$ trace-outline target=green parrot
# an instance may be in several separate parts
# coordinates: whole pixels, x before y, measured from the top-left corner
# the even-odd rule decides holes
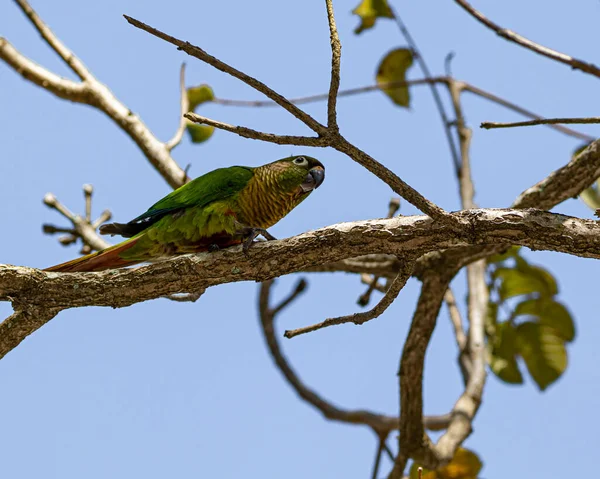
[[[146,212],[125,224],[115,223],[104,225],[99,229],[101,234],[117,234],[129,239],[103,250],[46,269],[45,271],[64,272],[98,271],[123,267],[144,262],[160,260],[174,255],[215,250],[242,243],[246,253],[255,238],[260,234],[269,240],[275,239],[266,230],[284,217],[322,183],[325,175],[324,166],[317,159],[303,155],[284,158],[259,167],[235,166],[217,169],[195,179],[170,193],[151,207]]]

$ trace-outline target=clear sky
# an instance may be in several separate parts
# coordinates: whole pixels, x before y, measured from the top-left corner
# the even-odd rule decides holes
[[[211,288],[196,304],[180,304],[160,299],[123,309],[93,308],[65,311],[0,361],[2,428],[0,440],[4,478],[239,477],[292,478],[321,477],[365,478],[370,474],[376,443],[369,429],[326,421],[312,407],[300,401],[275,368],[261,338],[256,309],[257,285],[242,283]],[[220,98],[260,99],[250,88],[125,23],[123,12],[198,45],[290,97],[327,91],[329,76],[329,36],[323,1],[146,2],[130,0],[37,2],[31,4],[67,45],[162,139],[170,138],[178,123],[178,67],[184,59],[188,64],[188,84],[210,83]],[[77,256],[77,247],[64,248],[40,231],[42,223],[67,224],[40,201],[50,190],[71,209],[83,212],[82,183],[93,183],[95,215],[110,207],[117,221],[130,220],[170,190],[132,142],[97,110],[61,100],[30,84],[0,62],[0,197],[3,207],[0,263],[45,267]],[[563,477],[568,473],[588,474],[597,470],[595,452],[600,375],[595,352],[600,336],[596,290],[597,262],[547,253],[528,253],[529,259],[550,269],[559,279],[561,295],[576,319],[578,336],[569,349],[569,367],[563,378],[541,394],[529,379],[524,386],[510,387],[490,376],[468,446],[478,452],[485,463],[482,478]],[[479,25],[450,0],[395,3],[435,73],[443,73],[443,57],[454,50],[453,73],[463,79],[547,116],[596,116],[597,80],[512,45]],[[344,325],[283,342],[284,350],[304,381],[336,404],[394,414],[398,408],[396,368],[419,288],[413,279],[384,316],[361,327]],[[428,89],[414,88],[411,111],[398,109],[380,92],[339,100],[341,132],[448,211],[460,207],[445,138]],[[337,152],[277,146],[217,132],[209,142],[195,147],[185,140],[173,155],[194,177],[217,167],[235,164],[257,165],[291,154],[310,153],[325,162],[328,176],[322,187],[271,232],[281,238],[337,222],[385,216],[391,191],[376,178]],[[497,131],[481,131],[476,126],[483,120],[508,121],[521,118],[472,96],[465,96],[466,117],[474,132],[472,156],[478,203],[485,207],[507,207],[519,193],[568,161],[579,142],[543,127]],[[598,1],[567,3],[502,1],[475,4],[497,22],[546,45],[598,64]],[[357,37],[352,31],[358,20],[350,14],[355,2],[334,2],[343,49],[342,88],[373,84],[375,67],[389,49],[405,45],[393,22],[388,20]],[[364,290],[357,276],[340,274],[309,275],[310,290],[280,317],[279,331],[358,310],[356,299]],[[425,375],[425,413],[447,413],[460,393],[455,344],[444,309],[428,351]],[[73,76],[44,43],[12,2],[0,2],[0,33],[31,59],[67,77]],[[284,134],[305,134],[305,127],[284,111],[211,106],[203,107],[202,113],[215,119]],[[569,200],[556,211],[589,218],[592,213],[578,200]],[[298,277],[279,279],[276,294],[284,295]],[[324,103],[306,107],[317,118],[325,120]],[[464,276],[453,284],[459,298],[464,299]],[[7,304],[0,304],[2,318],[11,312]],[[579,128],[594,135],[596,126]],[[416,212],[404,203],[403,214]],[[413,67],[410,78],[422,76]]]

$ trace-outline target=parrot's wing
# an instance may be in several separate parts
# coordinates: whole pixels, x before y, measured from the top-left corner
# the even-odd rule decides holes
[[[127,237],[136,235],[166,215],[171,214],[189,207],[203,207],[215,201],[226,199],[240,192],[246,185],[253,175],[253,168],[238,166],[216,169],[197,178],[175,190],[156,203],[144,213],[125,224],[115,223],[104,225],[99,232],[103,234],[117,234]]]

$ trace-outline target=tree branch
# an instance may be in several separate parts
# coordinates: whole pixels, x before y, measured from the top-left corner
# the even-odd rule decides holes
[[[355,313],[350,315],[327,319],[322,322],[293,330],[288,330],[283,334],[287,338],[291,338],[331,326],[348,323],[353,323],[356,325],[361,325],[373,319],[377,318],[386,311],[391,304],[392,304],[411,276],[414,262],[406,258],[404,266],[399,272],[382,298],[377,305],[370,310],[365,312]]]
[[[219,70],[232,76],[240,80],[274,101],[301,121],[319,135],[327,133],[327,128],[281,95],[270,88],[265,84],[225,63],[209,54],[199,47],[192,45],[191,43],[182,41],[129,16],[124,15],[124,18],[133,26],[149,33],[154,36],[174,45],[189,55],[195,57]]]
[[[11,45],[9,41],[0,36],[0,58],[5,62],[25,79],[47,90],[60,98],[80,103],[88,103],[88,91],[84,84],[75,82],[55,74],[38,65],[24,56]]]
[[[152,165],[173,188],[179,187],[188,180],[187,176],[172,158],[166,144],[158,140],[141,120],[131,110],[118,100],[106,86],[98,81],[78,58],[65,46],[39,17],[25,0],[16,0],[16,2],[48,44],[82,80],[78,83],[61,77],[41,67],[22,55],[5,38],[0,38],[0,58],[26,79],[61,98],[95,107],[104,113],[135,142]]]
[[[322,137],[292,136],[288,135],[278,135],[270,133],[262,132],[241,126],[236,126],[214,120],[192,113],[187,113],[183,116],[194,123],[209,125],[219,129],[234,133],[242,137],[252,139],[259,140],[284,145],[310,146],[313,147],[322,147],[327,145],[326,139]]]
[[[390,254],[398,256],[422,255],[441,250],[448,250],[447,256],[456,248],[459,259],[464,257],[464,247],[469,246],[501,248],[511,245],[522,245],[533,249],[556,251],[583,257],[600,258],[600,224],[592,220],[586,220],[534,210],[479,209],[458,212],[452,214],[463,227],[464,233],[456,233],[449,227],[422,216],[402,217],[339,224],[306,233],[284,240],[255,244],[248,259],[238,246],[218,252],[186,256],[144,267],[95,273],[58,273],[44,272],[30,268],[4,265],[0,265],[0,301],[10,301],[16,304],[60,309],[89,306],[123,307],[140,302],[177,293],[196,292],[215,285],[246,280],[261,281],[294,272],[310,269],[367,254]]]
[[[441,118],[444,130],[449,147],[456,175],[458,177],[460,170],[460,165],[457,151],[451,129],[451,124],[446,113],[444,106],[435,82],[430,82],[429,86],[433,96],[434,102]],[[418,48],[416,43],[403,21],[394,8],[390,5],[389,7],[399,29],[415,56],[421,70],[427,79],[432,79],[432,76],[423,56]]]
[[[600,77],[600,69],[593,64],[580,60],[538,44],[512,31],[499,26],[490,20],[474,8],[465,0],[453,0],[478,21],[505,39],[518,44],[536,53],[551,59],[568,65],[577,70]]]
[[[491,122],[482,122],[480,126],[481,128],[488,129],[509,128],[527,126],[555,124],[595,124],[600,123],[600,117],[587,117],[583,118],[555,118],[537,119],[526,121],[505,123]]]
[[[379,414],[366,410],[350,410],[342,409],[325,400],[313,390],[304,384],[290,365],[288,360],[283,354],[274,329],[274,323],[276,316],[300,294],[305,290],[306,284],[304,280],[300,280],[290,295],[276,307],[270,307],[270,296],[274,280],[269,280],[261,283],[259,297],[259,310],[262,329],[265,341],[275,363],[288,383],[302,399],[317,409],[328,419],[351,424],[362,424],[370,427],[378,434],[387,435],[391,431],[397,429],[399,424],[398,417]],[[450,415],[441,416],[425,416],[424,421],[425,427],[432,430],[442,430],[450,421]]]
[[[189,110],[189,101],[185,85],[185,70],[186,66],[183,62],[180,68],[180,80],[179,84],[180,88],[180,120],[178,128],[172,139],[166,142],[165,145],[168,151],[172,150],[181,143],[186,129],[186,120],[184,116]]]
[[[331,73],[330,86],[328,96],[328,105],[327,109],[328,115],[328,123],[327,127],[329,131],[338,131],[336,104],[340,81],[341,46],[336,25],[333,7],[332,0],[325,0],[326,4],[327,14],[330,32],[330,39],[332,55],[331,64]]]
[[[94,250],[100,250],[111,246],[111,244],[99,236],[96,231],[100,225],[109,220],[112,216],[110,211],[106,210],[93,222],[91,218],[91,198],[93,190],[92,185],[84,185],[84,191],[86,202],[86,213],[84,218],[73,213],[65,206],[51,193],[46,194],[44,198],[44,204],[53,209],[70,221],[73,226],[72,228],[58,228],[52,225],[47,224],[43,225],[43,229],[46,234],[63,233],[68,233],[68,236],[62,237],[58,240],[65,246],[73,243],[80,237],[83,243],[82,254],[87,254]]]

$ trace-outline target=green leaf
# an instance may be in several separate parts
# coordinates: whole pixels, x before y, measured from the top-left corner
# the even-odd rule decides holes
[[[352,12],[353,14],[358,15],[361,19],[361,23],[354,31],[355,34],[359,34],[363,31],[371,28],[375,25],[377,18],[394,18],[393,14],[386,0],[363,0]]]
[[[186,129],[193,143],[201,143],[209,139],[212,135],[214,131],[214,127],[212,126],[202,125],[194,123],[186,119]]]
[[[410,103],[409,91],[407,86],[391,86],[385,87],[382,85],[398,82],[404,82],[406,79],[406,72],[413,62],[413,54],[411,50],[406,48],[398,48],[389,52],[382,60],[377,70],[376,79],[377,84],[381,86],[384,93],[396,104],[403,107],[408,107]]]
[[[514,310],[515,316],[530,316],[538,318],[539,323],[554,329],[555,333],[568,343],[575,338],[575,325],[570,313],[564,305],[551,299],[543,298],[525,300],[518,304]]]
[[[515,257],[519,255],[520,246],[511,246],[505,252],[498,254],[493,255],[487,258],[487,263],[490,264],[495,263],[499,263]]]
[[[501,281],[499,289],[499,296],[502,301],[515,296],[537,293],[542,296],[549,297],[556,295],[558,292],[558,287],[555,279],[547,270],[538,266],[530,266],[523,258],[516,256],[516,268],[501,267],[495,270],[492,275],[492,279],[498,279]]]
[[[460,447],[457,450],[452,461],[445,466],[434,471],[423,468],[422,479],[476,479],[483,465],[477,454],[470,450]],[[418,479],[418,472],[419,464],[413,463],[411,467],[409,475],[410,479]]]
[[[198,86],[189,88],[187,90],[187,96],[189,104],[189,111],[195,111],[196,107],[203,103],[214,100],[214,94],[212,89],[208,84],[203,84]]]
[[[507,321],[497,324],[494,336],[489,338],[487,356],[490,368],[497,377],[505,382],[513,384],[523,384],[523,377],[520,371],[517,361],[517,355],[516,332],[514,326]]]
[[[565,370],[567,365],[567,354],[563,338],[560,337],[553,328],[539,323],[527,322],[519,325],[516,329],[516,342],[518,351],[523,358],[530,374],[540,389],[544,390],[551,384],[559,378]]]

